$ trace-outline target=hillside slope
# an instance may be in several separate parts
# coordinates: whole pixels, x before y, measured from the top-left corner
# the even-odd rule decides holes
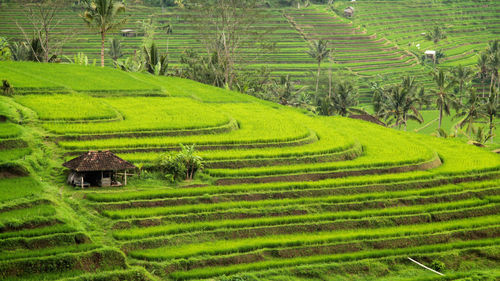
[[[255,30],[271,30],[262,40],[267,44],[276,46],[272,51],[263,52],[259,48],[249,47],[242,50],[242,60],[250,62],[241,70],[258,72],[265,65],[271,72],[272,76],[289,75],[303,86],[311,81],[316,70],[316,63],[306,52],[311,41],[321,39],[329,40],[333,59],[322,64],[323,71],[342,69],[360,79],[360,103],[371,103],[370,81],[384,84],[399,82],[404,74],[412,75],[429,90],[434,87],[429,74],[431,67],[420,65],[419,60],[425,50],[442,50],[445,55],[440,66],[447,67],[460,65],[475,66],[478,53],[484,49],[488,41],[498,38],[500,2],[496,0],[469,0],[447,1],[420,0],[416,1],[393,0],[389,1],[335,1],[335,12],[326,5],[315,5],[299,9],[290,7],[266,8],[264,19],[255,25]],[[119,31],[112,32],[107,37],[120,39],[124,55],[133,55],[141,46],[144,38],[140,35],[142,21],[151,17],[158,24],[154,38],[160,49],[168,52],[171,70],[179,68],[181,54],[188,49],[204,52],[198,29],[191,21],[192,10],[174,8],[162,9],[129,3],[127,13],[130,17],[124,28],[131,28],[140,34],[136,37],[122,37]],[[73,59],[73,55],[83,51],[91,60],[99,58],[100,47],[98,34],[88,29],[78,15],[81,9],[67,7],[58,17],[63,23],[52,31],[55,38],[64,39],[63,54]],[[30,24],[25,15],[24,7],[15,2],[3,3],[0,12],[0,35],[15,40],[24,39],[17,25],[29,32]],[[427,40],[421,35],[435,26],[441,26],[449,38],[436,43]],[[344,18],[342,10],[348,6],[355,6],[354,18]],[[167,34],[164,29],[169,24],[173,26],[173,34]],[[111,58],[106,58],[107,65],[112,65]],[[487,87],[478,84],[479,89]]]
[[[337,117],[321,117],[238,93],[208,86],[184,79],[122,72],[114,69],[55,64],[0,62],[0,79],[6,79],[14,85],[16,95],[1,98],[0,114],[8,117],[7,122],[0,123],[0,275],[5,280],[26,280],[186,280],[190,279],[245,280],[348,280],[356,279],[407,280],[436,277],[408,261],[407,256],[437,268],[452,279],[474,276],[499,278],[500,200],[500,158],[497,154],[451,139],[444,139],[393,130],[363,121]],[[135,175],[128,186],[121,188],[95,188],[80,190],[65,185],[65,174],[60,165],[64,160],[87,150],[110,150],[139,166],[152,167],[160,154],[177,149],[180,144],[195,144],[206,163],[206,170],[192,183],[172,184],[144,173],[141,177]]]

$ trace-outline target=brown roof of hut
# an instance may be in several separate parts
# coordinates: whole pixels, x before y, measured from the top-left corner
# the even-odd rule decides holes
[[[63,166],[75,171],[80,172],[107,171],[115,171],[120,170],[135,169],[136,167],[132,164],[126,161],[115,155],[109,151],[90,151],[83,154],[78,157],[71,160],[63,164]]]
[[[350,115],[349,118],[355,119],[362,120],[377,124],[382,126],[386,126],[386,124],[382,122],[375,117],[371,115],[367,114],[360,114],[358,115]]]

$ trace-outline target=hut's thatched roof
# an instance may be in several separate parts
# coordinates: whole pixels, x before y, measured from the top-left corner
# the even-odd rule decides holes
[[[80,172],[105,171],[111,171],[131,169],[135,169],[136,167],[130,163],[126,161],[115,155],[109,151],[90,151],[83,154],[78,157],[71,160],[63,164],[63,166],[75,171]]]
[[[373,116],[368,114],[361,114],[357,115],[350,115],[349,118],[355,119],[362,120],[377,124],[382,126],[386,126],[386,124],[382,122]]]

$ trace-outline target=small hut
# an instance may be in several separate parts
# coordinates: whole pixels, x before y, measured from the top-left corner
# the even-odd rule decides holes
[[[435,61],[436,57],[436,51],[432,50],[426,50],[424,53],[426,57],[427,58],[432,60]]]
[[[350,18],[351,17],[354,15],[354,7],[350,6],[344,9],[344,14],[345,16]]]
[[[123,29],[120,31],[122,36],[125,37],[137,37],[137,33],[132,29]]]
[[[67,183],[84,188],[88,186],[121,186],[127,184],[127,170],[133,170],[137,168],[130,163],[113,154],[109,151],[90,151],[63,164],[63,166],[70,169],[71,171],[67,179]],[[118,181],[118,172],[123,172],[122,176],[123,184]]]

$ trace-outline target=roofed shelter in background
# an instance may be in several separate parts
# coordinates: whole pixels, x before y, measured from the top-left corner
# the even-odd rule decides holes
[[[136,37],[139,35],[132,29],[122,29],[121,31],[121,35],[124,37]]]
[[[427,58],[433,60],[435,63],[436,59],[436,51],[432,50],[426,50],[424,53],[426,57]]]
[[[63,164],[63,166],[68,168],[72,171],[68,176],[67,180],[68,184],[84,187],[91,186],[121,186],[127,184],[127,170],[133,170],[137,169],[134,165],[120,158],[109,151],[90,151]],[[121,176],[123,184],[118,181],[118,176]],[[122,174],[118,174],[118,172],[123,172]]]
[[[350,18],[351,17],[354,15],[354,7],[350,6],[344,9],[344,14],[345,16]]]

